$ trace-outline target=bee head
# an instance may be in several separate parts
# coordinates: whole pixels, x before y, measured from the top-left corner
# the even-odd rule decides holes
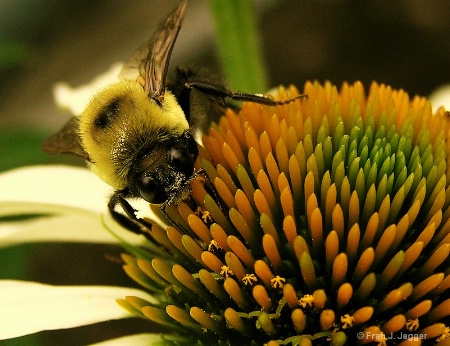
[[[152,150],[151,159],[142,161],[147,167],[135,182],[138,195],[148,202],[157,204],[165,202],[168,199],[176,199],[180,193],[186,190],[189,180],[194,172],[194,165],[198,152],[197,145],[192,135],[189,131],[185,131],[182,136],[173,141],[168,141],[157,150]]]

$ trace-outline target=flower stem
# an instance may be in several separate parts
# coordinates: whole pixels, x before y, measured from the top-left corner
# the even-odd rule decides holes
[[[267,84],[265,68],[263,60],[259,37],[254,16],[254,9],[250,0],[234,0],[220,1],[210,0],[210,4],[215,23],[216,37],[220,57],[225,77],[229,86],[234,90],[245,92],[263,92],[267,90]]]

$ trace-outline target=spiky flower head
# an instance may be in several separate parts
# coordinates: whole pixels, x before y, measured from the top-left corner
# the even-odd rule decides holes
[[[246,102],[237,114],[231,110],[204,136],[201,163],[209,179],[193,182],[192,200],[167,209],[174,224],[165,229],[155,224],[147,231],[152,242],[151,251],[139,257],[124,255],[125,269],[130,276],[152,292],[159,301],[156,305],[130,296],[119,302],[137,314],[172,328],[173,334],[163,339],[165,344],[280,345],[349,345],[358,344],[391,345],[449,343],[450,289],[450,204],[449,115],[442,108],[433,116],[429,101],[420,97],[410,98],[404,91],[373,83],[367,95],[361,83],[344,84],[340,90],[331,84],[306,83],[303,92],[309,97],[283,106],[265,106]],[[298,91],[293,86],[287,90],[280,88],[276,98],[285,99],[297,95]]]

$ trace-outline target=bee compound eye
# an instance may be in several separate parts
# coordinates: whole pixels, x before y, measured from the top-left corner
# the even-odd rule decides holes
[[[163,186],[155,179],[149,176],[145,176],[141,178],[141,179],[138,185],[139,193],[142,198],[148,202],[157,204],[162,203],[167,199]]]
[[[172,149],[170,153],[170,165],[187,176],[191,176],[194,171],[194,161],[190,153],[185,149],[181,148],[176,148],[178,149]]]

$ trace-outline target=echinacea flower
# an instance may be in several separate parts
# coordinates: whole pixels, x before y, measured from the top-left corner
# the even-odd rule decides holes
[[[306,83],[304,92],[309,98],[274,108],[247,102],[237,114],[230,110],[203,138],[205,150],[200,161],[209,178],[203,183],[197,181],[193,184],[192,201],[169,207],[168,213],[174,224],[165,229],[154,223],[147,235],[152,242],[165,250],[164,257],[150,253],[144,258],[124,254],[125,272],[158,298],[157,305],[131,296],[119,301],[121,305],[140,316],[172,328],[175,334],[167,344],[241,344],[351,345],[356,344],[396,345],[438,343],[446,346],[450,341],[450,280],[449,259],[450,243],[449,144],[449,114],[442,108],[433,116],[429,101],[420,97],[409,98],[406,92],[374,83],[366,96],[361,82],[352,85],[344,84],[339,92],[332,84]],[[284,99],[298,95],[298,91],[292,87],[278,90],[277,98]]]
[[[123,255],[125,272],[151,294],[152,299],[131,294],[117,301],[134,315],[160,323],[173,333],[161,335],[161,343],[169,345],[215,344],[222,345],[359,345],[450,345],[450,259],[450,197],[448,179],[450,168],[448,161],[449,114],[442,107],[433,115],[430,103],[422,97],[410,98],[404,91],[373,83],[366,95],[362,83],[344,84],[339,91],[333,84],[306,83],[303,92],[309,97],[283,106],[264,106],[246,102],[238,113],[229,110],[204,138],[198,165],[206,171],[206,176],[193,182],[191,199],[166,209],[172,224],[166,228],[153,221],[139,252],[127,247],[132,253]],[[286,89],[280,88],[274,98],[285,99],[297,95],[298,91],[293,87]]]

